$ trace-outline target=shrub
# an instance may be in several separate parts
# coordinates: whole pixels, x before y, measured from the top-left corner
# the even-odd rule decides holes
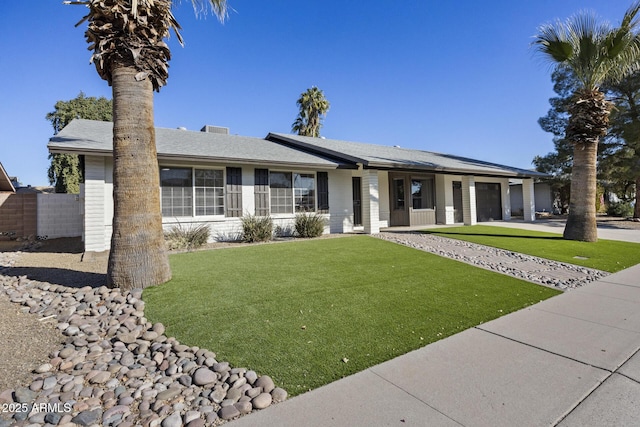
[[[242,234],[242,241],[250,243],[267,241],[272,239],[273,235],[273,222],[270,216],[261,217],[252,215],[246,215],[241,218],[243,231]]]
[[[192,250],[203,246],[208,242],[210,234],[210,230],[207,224],[201,224],[186,228],[179,223],[176,225],[172,226],[169,231],[165,232],[164,236],[169,250]]]
[[[620,202],[611,202],[607,208],[607,215],[617,217],[622,217],[626,218],[628,217],[632,217],[634,213],[634,207],[628,202],[618,201]]]
[[[324,217],[316,213],[308,214],[303,213],[296,215],[295,221],[295,229],[298,236],[305,238],[317,237],[323,234],[326,221]]]

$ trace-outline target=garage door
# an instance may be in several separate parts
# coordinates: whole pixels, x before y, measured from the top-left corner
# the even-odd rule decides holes
[[[500,183],[488,183],[476,182],[476,197],[477,219],[478,222],[482,222],[494,220],[502,220],[501,188]]]

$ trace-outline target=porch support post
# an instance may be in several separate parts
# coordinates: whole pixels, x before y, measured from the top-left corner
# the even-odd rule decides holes
[[[462,187],[463,217],[464,225],[475,225],[477,222],[476,197],[475,184],[475,180],[474,176],[462,176]]]
[[[444,175],[439,174],[435,176],[436,209],[436,224],[454,224],[453,192],[453,188],[450,180],[445,179]]]
[[[523,205],[524,221],[535,221],[535,201],[534,180],[530,178],[525,178],[527,179],[523,179],[522,187],[523,201]]]
[[[501,183],[501,188],[502,210],[502,216],[503,220],[507,221],[511,220],[511,215],[512,211],[511,206],[511,188],[509,184],[509,179],[503,179]]]
[[[376,170],[363,170],[362,181],[363,192],[362,209],[362,218],[365,234],[372,234],[379,233],[380,229],[379,210],[380,197],[379,196],[379,190],[378,175]]]

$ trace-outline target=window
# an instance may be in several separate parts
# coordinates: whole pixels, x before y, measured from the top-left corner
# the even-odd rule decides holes
[[[315,212],[316,208],[316,199],[315,178],[315,174],[309,174],[286,172],[277,172],[271,171],[269,174],[269,180],[271,211],[271,214],[301,212]]]
[[[411,180],[412,202],[413,209],[435,209],[433,178],[414,179]]]
[[[195,169],[195,184],[196,216],[203,215],[224,215],[224,200],[223,177],[223,172],[219,170]]]
[[[290,213],[293,211],[292,182],[292,173],[288,172],[270,172],[270,191],[271,213]]]
[[[162,216],[193,216],[195,211],[195,216],[214,215],[224,215],[224,185],[223,170],[162,167],[160,171]]]
[[[300,174],[294,173],[295,210],[297,212],[315,212],[315,178],[313,174]]]
[[[192,170],[185,168],[161,168],[160,174],[161,188],[162,212],[162,216],[191,216],[193,212]]]

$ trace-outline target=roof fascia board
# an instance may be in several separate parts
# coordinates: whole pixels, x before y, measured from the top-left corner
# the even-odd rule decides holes
[[[227,164],[231,163],[236,164],[245,164],[272,167],[303,167],[308,168],[332,170],[341,168],[340,164],[331,165],[311,163],[304,163],[280,161],[277,162],[261,160],[255,160],[239,158],[222,158],[198,156],[199,157],[176,155],[158,155],[158,161],[160,162],[165,160],[186,162],[213,163]]]
[[[1,162],[0,165],[0,181],[1,186],[0,184],[0,189],[5,185],[3,184],[8,184],[7,187],[9,192],[15,193],[16,191],[11,180],[6,172]]]
[[[271,132],[264,138],[272,142],[278,143],[282,145],[289,146],[293,145],[297,148],[312,154],[321,155],[344,162],[345,161],[355,164],[359,163],[365,165],[369,163],[366,160],[358,157],[351,156],[332,150],[327,149],[316,145],[307,143],[288,137],[282,135],[278,135]]]
[[[357,169],[356,166],[342,164],[338,163],[334,165],[307,163],[303,163],[280,161],[276,162],[260,160],[254,160],[238,158],[222,158],[198,156],[169,155],[159,154],[157,158],[161,162],[166,160],[173,161],[177,160],[187,162],[210,163],[227,164],[231,163],[238,164],[245,164],[269,167],[286,167],[291,168],[300,167],[304,168],[328,170],[343,169]],[[112,151],[102,150],[76,149],[53,147],[49,146],[49,151],[54,154],[70,154],[109,157],[112,157]]]
[[[471,176],[486,177],[515,178],[547,178],[552,176],[538,172],[533,172],[529,174],[515,172],[511,173],[502,173],[498,172],[496,173],[480,172],[472,170],[466,170],[462,169],[458,170],[450,170],[446,168],[410,168],[399,166],[401,167],[390,167],[374,166],[368,165],[370,166],[364,166],[364,169],[371,169],[401,172],[426,173],[424,172],[448,175]]]

